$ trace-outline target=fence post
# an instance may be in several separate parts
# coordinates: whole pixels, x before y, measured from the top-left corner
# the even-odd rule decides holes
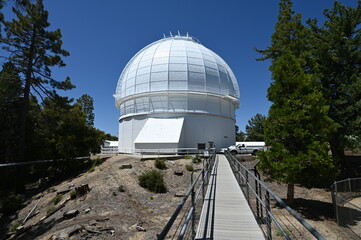
[[[235,175],[236,177],[237,182],[240,186],[240,167],[238,163],[237,165],[237,171]]]
[[[269,193],[267,190],[265,195],[266,205],[266,214],[267,218],[266,216],[267,233],[268,236],[267,237],[268,240],[272,240],[271,222],[270,211],[271,211],[270,206],[270,198]]]
[[[191,232],[192,230],[192,239],[195,239],[196,234],[195,229],[195,195],[194,186],[192,189],[191,198],[191,202],[193,210],[192,215]],[[192,178],[193,178],[193,171],[192,173]],[[192,179],[192,183],[193,183],[193,179]]]
[[[247,199],[248,204],[250,202],[249,197],[249,187],[248,183],[249,183],[248,175],[248,171],[245,172],[246,178],[246,193],[247,197],[246,195]]]
[[[338,209],[338,201],[337,196],[338,198],[337,193],[337,183],[335,180],[334,187],[335,191],[334,192],[334,196],[333,196],[335,200],[334,199],[335,203],[335,209],[336,217],[336,221],[339,226],[340,222],[339,224]]]
[[[260,218],[259,204],[260,204],[258,199],[256,196],[256,204],[257,214],[257,218]],[[256,194],[260,196],[262,195],[259,195],[258,183],[255,177],[255,186]],[[255,172],[255,175],[257,175],[256,172],[258,170],[253,171]]]
[[[205,186],[206,182],[205,177],[205,171],[204,162],[203,160],[203,164],[202,177],[203,181],[202,188],[202,192],[203,202],[205,199]]]

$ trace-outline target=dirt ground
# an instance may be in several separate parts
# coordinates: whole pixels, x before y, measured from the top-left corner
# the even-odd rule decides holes
[[[7,225],[0,225],[0,239],[8,239],[12,235],[5,232],[16,222],[24,219],[36,204],[38,213],[24,223],[25,232],[17,236],[16,239],[61,239],[62,234],[76,229],[76,233],[69,239],[128,239],[133,240],[156,239],[157,234],[161,231],[181,200],[180,196],[184,195],[190,184],[190,172],[185,169],[185,165],[192,164],[192,159],[183,159],[167,160],[167,170],[159,170],[164,173],[167,190],[165,194],[155,194],[139,186],[137,177],[149,169],[154,169],[154,160],[142,161],[138,158],[124,155],[118,155],[109,158],[92,172],[86,172],[51,187],[35,195],[26,201],[26,207],[19,211]],[[338,226],[335,221],[330,190],[317,188],[309,189],[295,186],[295,201],[292,207],[327,239],[357,239],[345,228]],[[55,206],[63,205],[65,206],[45,219],[40,221],[54,205],[52,201],[59,191],[68,189],[75,186],[79,186],[83,184],[88,184],[90,192],[76,199],[66,200],[71,197],[69,192],[62,195],[62,199]],[[266,182],[266,185],[280,197],[286,199],[287,185],[275,182]],[[63,217],[64,213],[72,210],[79,210],[79,214],[69,220]],[[123,164],[132,164],[132,169],[119,169]],[[119,185],[124,185],[125,192],[118,192]],[[175,175],[173,171],[183,171],[183,176]]]
[[[327,239],[337,240],[344,239],[361,239],[354,235],[348,228],[339,226],[336,222],[332,201],[331,189],[323,188],[313,188],[309,189],[295,185],[295,200],[291,207],[295,211]],[[278,196],[285,201],[287,197],[287,184],[271,181],[266,181],[265,184]],[[252,167],[256,164],[252,157],[242,159],[246,162],[242,162],[247,166]],[[353,164],[351,171],[355,172],[356,174],[360,174],[359,167],[361,161],[357,160],[356,164]],[[267,179],[260,170],[261,178],[262,180]],[[273,206],[274,211],[278,208],[274,201]],[[354,202],[360,204],[361,200],[355,199]],[[349,177],[355,177],[355,175],[346,174]]]
[[[154,160],[142,161],[138,158],[122,155],[118,155],[108,159],[92,172],[86,172],[72,179],[65,181],[34,196],[26,202],[27,206],[19,212],[7,229],[18,220],[23,220],[34,206],[38,203],[37,209],[39,213],[24,224],[25,229],[32,227],[16,239],[54,239],[62,234],[60,230],[70,227],[77,227],[81,230],[70,239],[128,239],[132,240],[145,239],[156,239],[156,235],[161,231],[181,200],[176,194],[181,196],[185,194],[189,186],[190,180],[190,172],[185,169],[185,164],[192,164],[192,159],[184,159],[170,160],[166,162],[167,170],[159,170],[164,173],[167,190],[165,194],[155,194],[139,186],[137,177],[149,169],[154,169]],[[52,199],[57,195],[57,191],[67,189],[73,186],[79,186],[83,184],[89,184],[90,192],[74,200],[68,200],[60,210],[39,223],[40,219],[46,215],[47,210],[53,206]],[[78,210],[79,214],[70,219],[64,219],[62,214],[71,210]],[[59,205],[70,196],[69,192],[64,194],[61,200],[55,207]],[[124,164],[132,164],[132,169],[118,169]],[[183,176],[174,175],[174,170],[183,171]],[[125,192],[118,192],[119,185],[124,185]]]

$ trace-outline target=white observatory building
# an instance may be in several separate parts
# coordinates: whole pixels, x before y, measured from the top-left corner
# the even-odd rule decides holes
[[[215,53],[199,43],[196,39],[188,36],[171,36],[152,43],[140,50],[127,64],[121,74],[116,88],[115,99],[116,107],[120,110],[119,127],[119,152],[128,153],[138,152],[147,149],[157,149],[161,150],[183,148],[197,148],[199,142],[207,144],[212,141],[217,150],[235,144],[235,111],[239,105],[239,88],[235,77],[232,71],[225,61]]]

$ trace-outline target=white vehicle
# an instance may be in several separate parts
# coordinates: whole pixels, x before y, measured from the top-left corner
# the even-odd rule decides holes
[[[251,154],[256,155],[259,150],[263,150],[265,146],[265,142],[236,142],[236,145],[231,145],[233,146],[228,147],[228,151],[232,154]]]

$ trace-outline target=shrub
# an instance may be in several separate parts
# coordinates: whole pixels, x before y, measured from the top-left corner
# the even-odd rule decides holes
[[[58,204],[61,200],[62,199],[62,195],[59,195],[55,196],[52,200],[52,201],[54,205]]]
[[[118,190],[120,192],[125,192],[126,190],[124,185],[119,185]]]
[[[185,165],[186,170],[191,171],[195,170],[193,169],[195,168],[191,165]]]
[[[91,164],[95,167],[100,165],[105,162],[106,158],[98,158],[100,157],[97,158],[93,160],[93,164]]]
[[[11,195],[3,201],[1,208],[1,213],[5,214],[3,215],[8,215],[13,213],[21,208],[23,203],[24,203],[24,196],[20,194],[13,194]]]
[[[192,160],[193,163],[200,163],[201,161],[201,159],[197,153],[196,155]]]
[[[149,190],[156,193],[165,193],[166,191],[166,187],[164,181],[164,175],[159,171],[155,170],[151,170],[143,174],[138,177],[139,183],[140,186]]]
[[[77,192],[74,190],[73,189],[70,193],[70,197],[71,199],[75,199],[77,196]]]
[[[100,157],[97,158],[93,160],[91,168],[87,171],[90,173],[92,172],[96,169],[94,168],[100,165],[106,161],[106,158],[98,158]],[[101,169],[100,169],[101,171],[103,170]]]
[[[49,215],[54,212],[55,208],[55,206],[53,206],[49,207],[46,211],[46,214]]]
[[[184,159],[192,159],[192,157],[188,155],[184,156]]]
[[[155,160],[154,164],[156,168],[161,169],[166,169],[166,167],[165,160],[163,159],[155,159]]]
[[[112,194],[113,196],[117,196],[117,193],[113,191]]]
[[[283,231],[278,230],[276,234],[276,236],[282,236],[283,237],[284,236],[282,232]],[[286,230],[284,230],[287,235],[289,236],[290,234],[290,232]]]
[[[15,223],[10,227],[9,232],[15,232],[17,228],[21,225],[20,222],[17,222]]]

